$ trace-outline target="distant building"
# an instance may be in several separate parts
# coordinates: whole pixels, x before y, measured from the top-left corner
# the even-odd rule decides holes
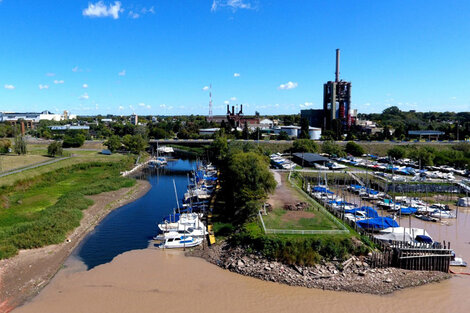
[[[137,114],[133,114],[130,116],[130,120],[131,124],[135,125],[136,127],[138,124],[138,116]]]
[[[308,109],[306,110],[301,110],[301,118],[304,118],[308,120],[310,126],[315,127],[322,127],[324,122],[324,111],[321,109]]]
[[[438,140],[438,139],[440,135],[444,135],[445,133],[441,131],[429,130],[411,130],[413,131],[408,131],[408,135],[413,136],[419,136],[420,140],[423,136],[428,137],[428,139],[430,139],[434,138]]]
[[[104,118],[100,120],[101,122],[106,123],[110,123],[114,121],[110,118]]]
[[[318,154],[310,153],[295,153],[294,152],[293,157],[294,162],[302,166],[308,167],[312,167],[316,165],[314,164],[319,164],[325,166],[327,162],[329,164],[330,160]]]
[[[48,111],[38,112],[0,112],[0,122],[16,124],[20,121],[24,122],[23,123],[24,127],[29,128],[34,128],[34,125],[39,123],[41,120],[58,121],[72,119],[76,119],[76,115],[70,115],[68,111],[64,111],[64,115],[54,114]]]
[[[76,130],[89,130],[90,128],[89,126],[85,125],[56,125],[54,126],[49,126],[47,127],[51,129],[51,131],[59,131]]]
[[[274,122],[272,120],[268,119],[264,119],[259,121],[260,129],[268,129],[273,127],[274,126]]]
[[[211,136],[220,130],[220,128],[209,128],[205,129],[200,129],[199,131],[199,135],[206,135]]]
[[[280,131],[282,131],[286,132],[289,137],[298,137],[299,132],[301,128],[298,126],[294,126],[290,125],[292,126],[280,126]]]
[[[309,127],[309,138],[312,140],[320,140],[321,138],[322,132],[321,128]]]

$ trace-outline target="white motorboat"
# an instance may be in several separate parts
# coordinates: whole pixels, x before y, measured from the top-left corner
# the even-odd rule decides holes
[[[153,239],[159,240],[163,240],[171,238],[175,238],[183,236],[198,238],[205,236],[207,233],[205,226],[202,223],[201,226],[197,228],[192,228],[192,227],[185,229],[177,229],[179,230],[172,229],[164,231],[160,234]]]
[[[456,216],[453,212],[441,210],[436,210],[432,212],[431,211],[430,216],[433,217],[441,219],[451,219],[456,218]]]
[[[179,248],[187,248],[194,247],[199,245],[203,242],[203,238],[198,238],[187,236],[179,236],[181,237],[169,238],[165,239],[158,247],[166,249]]]
[[[456,256],[454,251],[451,252],[452,256],[450,262],[450,266],[456,266],[465,267],[467,266],[467,262],[466,262],[461,258]]]

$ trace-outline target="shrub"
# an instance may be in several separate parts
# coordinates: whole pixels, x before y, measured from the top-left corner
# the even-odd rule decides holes
[[[350,141],[350,142],[347,143],[345,149],[346,153],[348,153],[354,156],[362,156],[365,152],[364,148],[358,144]]]
[[[53,141],[48,147],[48,155],[53,157],[57,156],[61,156],[63,153],[62,143],[58,141]]]

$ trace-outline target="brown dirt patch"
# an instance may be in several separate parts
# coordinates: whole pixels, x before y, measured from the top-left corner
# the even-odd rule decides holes
[[[298,221],[303,218],[314,218],[315,216],[316,215],[312,212],[298,211],[287,211],[281,218],[282,221],[285,222],[294,221]]]
[[[115,209],[133,201],[147,193],[150,188],[149,181],[138,181],[135,186],[92,196],[90,198],[94,200],[94,204],[84,211],[84,216],[79,227],[69,234],[66,242],[60,244],[47,246],[42,248],[26,250],[20,250],[18,255],[8,259],[0,260],[0,313],[7,312],[20,305],[39,292],[49,281],[56,273],[70,254],[85,236],[110,212]]]
[[[267,201],[273,208],[283,208],[287,204],[292,204],[294,205],[299,202],[304,201],[299,198],[296,192],[290,187],[290,183],[287,179],[287,173],[279,173],[281,178],[281,183],[278,184],[275,190],[269,197]]]

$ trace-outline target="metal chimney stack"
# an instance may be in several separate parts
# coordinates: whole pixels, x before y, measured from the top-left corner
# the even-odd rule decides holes
[[[336,49],[336,67],[335,78],[335,82],[339,82],[340,68],[340,49]]]

